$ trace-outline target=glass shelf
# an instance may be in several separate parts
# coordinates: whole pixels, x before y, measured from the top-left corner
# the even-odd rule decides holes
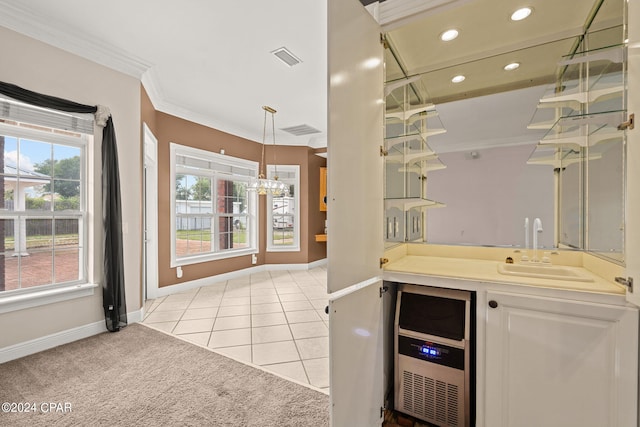
[[[559,118],[539,143],[541,144],[550,144],[554,145],[565,144],[577,145],[582,147],[591,146],[604,141],[623,138],[623,131],[619,130],[618,126],[625,121],[626,112],[621,110],[597,113],[574,115]]]
[[[426,105],[431,98],[421,74],[407,78],[403,78],[386,82],[384,91],[386,108],[389,112],[396,112],[405,109],[407,105],[414,106],[418,106],[422,104]]]
[[[625,48],[623,44],[610,47],[588,51],[564,57],[558,64],[558,81],[548,89],[540,100],[541,104],[560,104],[573,107],[578,109],[580,105],[594,103],[604,99],[617,98],[621,101],[617,108],[622,108],[622,95],[624,91],[624,70],[623,65]]]
[[[385,92],[385,97],[392,95],[398,96],[397,92],[403,91],[405,86],[416,83],[421,79],[421,75],[416,75],[411,77],[389,81],[385,83],[384,94]]]
[[[616,45],[580,52],[575,53],[571,55],[565,55],[562,60],[557,64],[560,66],[568,66],[578,64],[598,62],[604,62],[620,64],[624,61],[624,52],[625,44],[618,44]]]
[[[434,150],[428,144],[424,134],[416,132],[411,134],[394,136],[385,139],[385,146],[388,150],[388,154],[385,158],[386,163],[398,163],[408,165],[417,164],[424,161],[429,161],[438,157]]]
[[[550,104],[573,107],[577,107],[582,104],[588,104],[615,97],[622,100],[622,95],[624,91],[623,76],[623,72],[617,72],[599,76],[597,80],[586,84],[581,87],[582,79],[577,79],[566,82],[562,87],[558,88],[554,87],[548,90],[540,101],[541,104]]]
[[[567,117],[580,114],[579,111],[569,107],[563,106],[552,108],[550,104],[539,104],[527,128],[533,130],[551,130],[559,117]]]
[[[530,156],[526,163],[530,165],[537,165],[552,166],[555,168],[561,167],[561,161],[558,157],[558,151],[556,147],[548,145],[538,145]]]
[[[414,116],[418,115],[423,116],[436,115],[438,114],[435,108],[435,104],[427,104],[419,106],[412,106],[408,110],[388,111],[386,113],[386,119],[393,119],[405,122],[409,120]]]
[[[427,173],[433,171],[444,169],[446,168],[446,165],[442,163],[438,157],[435,157],[424,160],[421,164],[403,165],[397,170],[402,173],[416,173],[414,174]]]
[[[411,209],[418,208],[437,208],[447,206],[443,203],[423,198],[396,198],[392,199],[385,199],[385,209],[395,208],[403,211],[407,211]]]
[[[385,159],[387,163],[398,163],[406,165],[411,165],[416,164],[422,161],[427,161],[437,159],[437,154],[427,146],[425,148],[417,149],[406,148],[404,149],[397,149],[391,150]]]
[[[527,164],[532,165],[552,166],[555,169],[566,167],[571,164],[580,163],[583,159],[583,157],[580,149],[575,149],[568,147],[558,147],[550,145],[538,145],[533,152],[527,161]]]
[[[430,137],[444,133],[446,133],[446,129],[433,129],[423,132],[419,132],[401,135],[393,136],[385,138],[385,148],[390,149],[400,144],[403,144],[407,142],[420,141],[426,143],[426,140]]]

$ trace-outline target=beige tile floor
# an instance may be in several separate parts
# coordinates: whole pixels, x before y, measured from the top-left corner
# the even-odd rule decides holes
[[[204,346],[240,361],[246,361],[282,376],[315,386],[328,392],[329,382],[328,316],[324,311],[327,301],[326,284],[327,280],[326,267],[319,267],[306,271],[278,271],[264,272],[209,285],[146,302],[144,323]]]

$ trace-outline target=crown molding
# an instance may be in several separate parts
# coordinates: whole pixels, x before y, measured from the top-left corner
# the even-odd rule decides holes
[[[0,0],[0,7],[3,11],[0,15],[0,25],[19,33],[82,57],[109,68],[139,79],[153,65],[143,59],[124,52],[120,49],[91,37],[86,34],[72,31],[64,26],[51,21],[51,17],[39,15],[30,10],[22,3],[18,5]]]

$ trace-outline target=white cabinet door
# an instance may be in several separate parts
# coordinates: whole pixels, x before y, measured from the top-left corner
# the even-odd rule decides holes
[[[383,229],[383,183],[382,178],[383,160],[380,156],[380,147],[383,143],[383,48],[380,42],[380,27],[357,0],[329,0],[328,5],[328,63],[329,67],[328,120],[328,188],[327,207],[328,229],[327,241],[328,261],[328,291],[334,292],[383,274],[378,261],[384,252]]]
[[[384,252],[382,230],[383,203],[382,160],[379,147],[383,144],[383,54],[379,26],[357,0],[328,0],[328,167],[327,219],[328,290],[330,294],[330,368],[331,422],[334,427],[363,427],[380,426],[382,420],[380,410],[384,400],[384,388],[381,302],[380,291],[382,271],[379,262]]]
[[[575,426],[586,427],[637,426],[637,394],[638,312],[633,308],[503,293],[489,291],[487,295],[486,356],[485,376],[486,380],[486,426],[497,427],[560,427]]]
[[[625,220],[625,253],[626,275],[635,279],[635,284],[633,292],[627,292],[627,300],[640,307],[640,172],[640,130],[637,123],[634,130],[627,130],[626,151],[626,208],[627,214]],[[627,73],[628,78],[627,87],[627,112],[636,114],[636,122],[640,117],[640,0],[628,0],[627,5],[628,38]]]
[[[330,301],[330,324],[329,331],[330,353],[330,362],[331,426],[336,427],[358,426],[366,427],[381,426],[384,397],[383,352],[383,334],[381,325],[382,313],[382,299],[379,292],[383,281],[373,280],[352,292]]]

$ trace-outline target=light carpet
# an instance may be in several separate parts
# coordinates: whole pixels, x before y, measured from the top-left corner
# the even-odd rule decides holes
[[[328,426],[329,397],[325,394],[233,360],[206,349],[139,324],[133,324],[116,333],[104,333],[0,365],[0,426],[161,426]],[[11,408],[21,412],[6,412],[5,402],[16,404]]]

